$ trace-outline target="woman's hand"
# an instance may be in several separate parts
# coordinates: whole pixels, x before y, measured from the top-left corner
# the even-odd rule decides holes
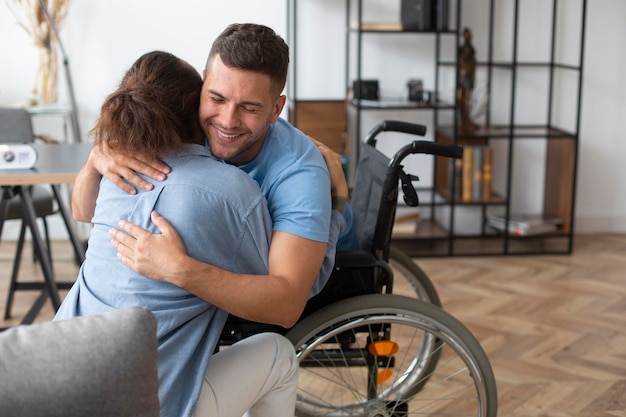
[[[315,143],[327,164],[331,179],[331,195],[333,199],[333,208],[342,211],[345,204],[348,200],[349,194],[349,190],[341,162],[340,155],[332,150],[324,144],[309,136],[309,139]]]

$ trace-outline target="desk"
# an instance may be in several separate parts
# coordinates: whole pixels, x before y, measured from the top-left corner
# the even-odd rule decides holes
[[[38,154],[38,158],[34,168],[27,170],[0,170],[0,185],[3,189],[2,196],[7,192],[20,196],[24,210],[24,218],[31,233],[35,253],[40,262],[44,279],[44,283],[24,283],[21,289],[41,289],[41,294],[24,318],[22,323],[32,323],[48,297],[49,297],[56,311],[60,305],[60,298],[58,292],[59,286],[56,282],[47,250],[36,223],[36,214],[31,196],[26,190],[29,185],[47,184],[51,186],[65,224],[78,262],[82,262],[84,258],[84,249],[75,232],[71,215],[61,196],[60,185],[73,183],[78,172],[85,162],[92,147],[91,143],[64,143],[60,144],[33,144]],[[0,206],[0,232],[3,224],[4,207]]]

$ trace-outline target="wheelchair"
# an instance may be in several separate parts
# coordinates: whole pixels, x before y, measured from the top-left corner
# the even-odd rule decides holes
[[[434,286],[425,273],[406,255],[390,246],[400,187],[407,205],[418,206],[418,198],[413,183],[417,178],[405,173],[401,163],[407,156],[418,153],[457,158],[462,156],[462,147],[417,140],[403,147],[390,159],[375,149],[377,134],[391,131],[423,136],[427,129],[423,126],[399,121],[382,121],[370,131],[361,146],[351,201],[362,250],[337,253],[333,273],[320,293],[309,300],[299,321],[290,329],[250,322],[229,316],[219,346],[226,346],[260,331],[274,331],[284,334],[294,345],[300,365],[296,410],[296,416],[369,417],[403,417],[429,415],[451,415],[493,417],[497,415],[497,388],[490,362],[478,341],[466,327],[443,309]],[[404,279],[412,289],[411,296],[394,294],[394,284]]]

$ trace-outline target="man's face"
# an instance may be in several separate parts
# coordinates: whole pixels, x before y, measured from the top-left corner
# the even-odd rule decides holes
[[[278,100],[273,100],[270,88],[270,77],[264,74],[225,66],[218,55],[205,71],[199,113],[199,118],[209,142],[212,155],[236,165],[243,165],[253,160],[261,150],[269,126],[276,121],[285,103],[285,97],[281,96]]]

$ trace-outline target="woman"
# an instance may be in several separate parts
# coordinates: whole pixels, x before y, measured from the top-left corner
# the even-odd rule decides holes
[[[157,212],[167,218],[178,231],[190,256],[234,272],[263,275],[268,273],[267,260],[272,227],[268,211],[257,183],[242,171],[211,156],[198,121],[198,111],[202,81],[197,71],[187,63],[168,53],[156,51],[141,56],[126,73],[118,89],[106,98],[96,125],[91,133],[95,138],[94,145],[130,155],[140,155],[147,160],[159,158],[172,168],[167,180],[162,182],[153,181],[154,190],[127,194],[106,179],[102,179],[94,209],[87,253],[76,282],[64,300],[55,319],[106,312],[110,310],[138,306],[148,307],[157,318],[159,389],[162,416],[219,415],[241,415],[250,408],[250,415],[293,415],[297,377],[297,364],[293,348],[284,337],[277,335],[258,335],[217,354],[208,362],[215,349],[227,315],[225,311],[172,284],[154,281],[135,273],[120,262],[110,242],[109,232],[122,220],[131,221],[154,233],[159,232],[152,220],[152,213]],[[240,376],[244,371],[247,385],[242,384]]]

